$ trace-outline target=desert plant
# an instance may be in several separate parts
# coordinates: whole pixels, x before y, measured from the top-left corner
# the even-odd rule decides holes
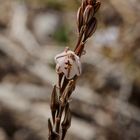
[[[82,0],[82,3],[78,10],[77,15],[77,22],[79,35],[77,43],[75,48],[74,51],[69,50],[69,48],[66,48],[63,52],[59,54],[55,57],[56,65],[56,69],[58,76],[58,81],[57,85],[54,86],[53,89],[51,96],[51,101],[50,105],[52,117],[52,120],[48,118],[48,128],[49,132],[48,139],[51,140],[64,140],[66,134],[71,124],[71,111],[69,105],[69,99],[71,95],[75,88],[77,79],[80,76],[81,72],[81,64],[80,59],[85,50],[84,51],[85,44],[88,38],[92,36],[96,29],[97,23],[97,21],[95,17],[96,12],[98,11],[100,6],[100,2],[95,0]],[[64,117],[61,116],[64,114]]]

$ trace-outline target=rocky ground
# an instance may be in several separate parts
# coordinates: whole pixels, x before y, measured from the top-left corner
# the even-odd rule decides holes
[[[46,0],[38,1],[26,0],[22,2],[14,0],[5,0],[0,2],[0,140],[47,140],[47,120],[50,115],[49,103],[52,87],[57,81],[57,77],[55,70],[54,56],[62,51],[66,45],[73,49],[76,42],[77,33],[76,24],[76,11],[81,2],[77,0],[72,0],[70,4],[62,0]],[[140,14],[140,4],[139,0],[131,1],[133,0],[103,0],[101,9],[97,16],[98,22],[98,27],[94,36],[90,39],[86,45],[86,54],[82,58],[82,63],[83,71],[81,76],[78,81],[76,89],[72,97],[71,105],[72,115],[72,125],[68,133],[67,140],[140,140],[140,47]]]

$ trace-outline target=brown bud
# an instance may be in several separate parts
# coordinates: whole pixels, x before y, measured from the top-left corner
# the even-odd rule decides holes
[[[84,41],[88,39],[87,38],[91,37],[92,35],[95,31],[97,26],[97,22],[96,18],[92,18],[92,20],[88,23],[84,36]]]
[[[88,24],[90,20],[91,20],[94,15],[94,9],[92,5],[88,5],[85,10],[83,14],[83,19],[85,24]]]
[[[54,124],[55,120],[55,115],[57,110],[59,106],[57,94],[56,89],[56,85],[55,85],[52,92],[51,97],[51,101],[50,105],[52,114],[53,122]]]
[[[87,0],[87,2],[89,5],[93,5],[94,3],[94,1],[92,0]]]
[[[80,33],[81,28],[83,24],[83,8],[81,6],[78,10],[77,15],[77,20],[78,30]]]
[[[87,0],[82,0],[82,5],[81,6],[83,10],[84,11],[87,5],[88,5]]]
[[[97,1],[99,2],[96,2],[94,7],[95,13],[98,11],[101,5],[101,2]]]

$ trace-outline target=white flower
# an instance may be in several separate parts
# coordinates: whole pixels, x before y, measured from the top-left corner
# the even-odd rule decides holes
[[[76,75],[79,76],[81,73],[81,64],[79,56],[78,56],[72,51],[68,49],[70,48],[67,48],[63,51],[65,52],[59,53],[61,54],[56,55],[55,59],[56,65],[56,69],[58,73],[64,73],[64,75],[65,75],[67,79],[71,79],[72,78]]]

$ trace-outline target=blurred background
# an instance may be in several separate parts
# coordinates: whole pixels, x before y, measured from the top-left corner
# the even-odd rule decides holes
[[[55,70],[54,56],[63,51],[66,46],[69,46],[72,50],[75,46],[78,35],[76,21],[76,12],[81,3],[81,0],[73,0],[69,1],[63,0],[0,0],[0,140],[47,140],[47,120],[50,116],[49,104],[52,87],[57,81],[57,77]],[[88,41],[86,45],[86,54],[81,58],[83,70],[82,74],[79,78],[76,89],[72,96],[71,108],[73,116],[72,119],[72,125],[68,132],[67,140],[140,140],[140,0],[101,0],[102,5],[97,15],[98,23],[98,27],[95,34]]]

